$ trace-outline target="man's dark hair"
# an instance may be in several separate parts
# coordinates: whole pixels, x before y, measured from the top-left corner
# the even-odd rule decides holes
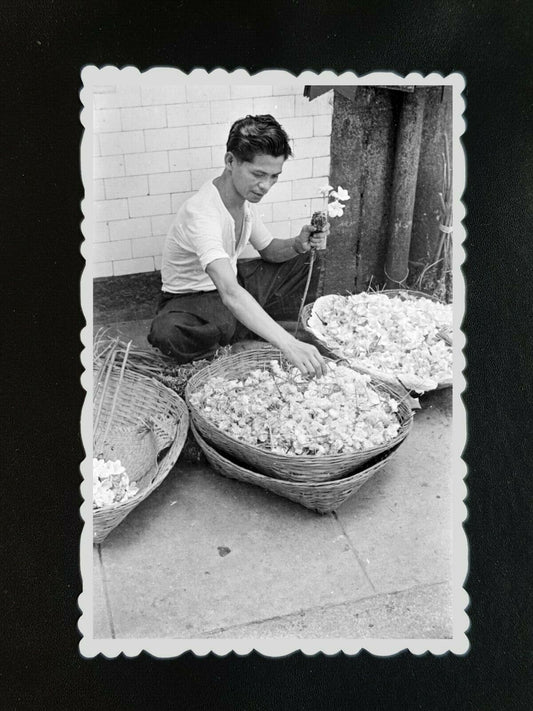
[[[283,155],[285,159],[292,155],[288,135],[272,115],[267,114],[254,116],[249,115],[234,122],[230,130],[226,147],[226,151],[231,152],[240,161],[252,162],[256,155],[262,154],[277,157]]]

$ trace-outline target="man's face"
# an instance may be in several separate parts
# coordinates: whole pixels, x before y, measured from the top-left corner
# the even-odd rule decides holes
[[[263,154],[256,155],[251,162],[246,161],[240,162],[229,152],[226,156],[226,166],[230,170],[235,189],[243,199],[253,203],[258,203],[277,181],[285,161],[283,156],[275,157]]]

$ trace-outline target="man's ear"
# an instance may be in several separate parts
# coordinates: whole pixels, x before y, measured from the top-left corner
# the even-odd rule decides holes
[[[236,159],[232,152],[228,151],[225,155],[224,159],[224,163],[227,168],[231,170],[235,164],[236,163]]]

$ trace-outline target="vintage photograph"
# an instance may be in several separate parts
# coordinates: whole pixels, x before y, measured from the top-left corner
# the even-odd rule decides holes
[[[81,421],[87,458],[83,464],[81,650],[86,655],[147,651],[166,656],[192,650],[197,653],[258,650],[266,654],[367,649],[384,655],[408,648],[419,653],[467,650],[467,596],[463,589],[467,560],[462,452],[464,441],[462,358],[461,193],[465,181],[462,148],[462,77],[384,75],[348,81],[331,73],[295,77],[288,72],[214,73],[86,67],[83,73],[81,170],[85,189],[82,300],[87,326],[83,331],[86,401]]]

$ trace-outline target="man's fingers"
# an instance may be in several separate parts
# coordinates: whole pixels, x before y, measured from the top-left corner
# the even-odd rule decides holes
[[[319,232],[316,232],[310,236],[309,242],[312,247],[321,247],[325,245],[329,232],[329,228]]]
[[[327,367],[325,362],[317,348],[314,345],[297,342],[296,348],[291,352],[287,352],[286,354],[292,362],[304,375],[321,377],[327,373]]]
[[[306,366],[307,372],[317,377],[321,377],[327,373],[327,367],[321,355],[317,351],[317,353],[311,360],[308,366]]]
[[[317,377],[320,377],[327,374],[327,367],[325,363],[325,362],[321,356],[318,357],[318,362],[316,367],[316,371]]]

